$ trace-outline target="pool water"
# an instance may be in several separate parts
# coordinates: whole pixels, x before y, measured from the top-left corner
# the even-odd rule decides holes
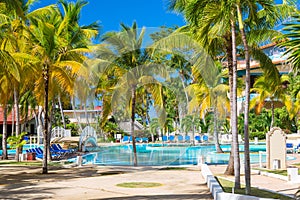
[[[210,164],[227,164],[229,159],[230,145],[221,145],[221,148],[226,152],[221,154],[215,152],[215,145],[203,145],[191,146],[187,145],[153,144],[137,144],[137,160],[139,166],[150,166],[173,165],[195,165],[198,163],[198,159],[202,158],[205,163]],[[83,163],[84,164],[111,165],[133,165],[133,155],[132,146],[130,143],[129,145],[109,146],[103,147],[99,147],[97,152],[87,154],[82,157]],[[250,155],[250,163],[259,163],[259,151],[265,151],[266,149],[265,144],[260,144],[254,145],[254,144],[249,146],[252,153]],[[267,156],[263,154],[262,157],[262,161],[265,162]],[[240,145],[240,151],[243,152],[243,145]],[[243,153],[241,153],[241,159],[243,159]],[[73,160],[74,162],[77,160]]]
[[[33,144],[25,144],[23,147],[23,153],[26,153],[26,150],[29,149],[37,147],[39,145]],[[16,152],[16,150],[14,149],[9,149],[10,148],[9,144],[7,148],[8,148],[8,154],[10,155],[14,155]],[[0,150],[0,157],[2,154],[2,150]]]

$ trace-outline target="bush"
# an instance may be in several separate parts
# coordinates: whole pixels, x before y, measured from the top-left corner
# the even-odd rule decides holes
[[[255,138],[253,137],[258,137],[259,141],[260,140],[266,139],[266,133],[262,132],[251,132],[249,136],[249,139],[253,140]]]
[[[67,124],[66,127],[67,129],[71,129],[71,136],[78,136],[79,135],[78,130],[79,128],[77,124],[71,123],[69,124]]]

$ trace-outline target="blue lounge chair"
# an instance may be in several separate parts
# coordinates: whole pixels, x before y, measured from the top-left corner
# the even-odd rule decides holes
[[[199,144],[201,141],[201,140],[200,136],[195,136],[195,142],[196,140]]]
[[[170,142],[174,142],[175,141],[175,137],[176,136],[173,135],[169,136],[169,140]]]
[[[142,142],[142,138],[136,137],[135,140],[136,138],[136,142],[140,142],[141,143]]]
[[[182,135],[178,135],[177,138],[178,142],[183,142],[183,138],[184,139]]]
[[[147,137],[143,137],[142,140],[142,142],[148,143],[148,138]]]
[[[185,137],[185,142],[190,142],[190,137],[191,136],[187,135]]]
[[[162,140],[163,142],[167,142],[168,141],[168,137],[166,136],[162,136]]]
[[[52,155],[56,155],[57,158],[60,158],[67,155],[68,154],[72,153],[74,151],[72,150],[68,150],[64,149],[58,144],[52,144],[50,147],[50,151]]]
[[[202,138],[203,141],[206,142],[208,141],[208,136],[207,135],[203,135]]]
[[[129,136],[124,136],[122,140],[123,143],[129,143]]]
[[[294,152],[294,148],[293,143],[286,143],[286,149],[287,153],[293,153]]]

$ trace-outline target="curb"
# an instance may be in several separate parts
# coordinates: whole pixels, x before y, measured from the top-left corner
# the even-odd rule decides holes
[[[200,164],[202,176],[204,177],[204,178],[210,191],[211,192],[214,199],[215,200],[229,200],[227,199],[234,200],[274,200],[271,198],[263,198],[252,196],[238,194],[228,193],[224,192],[218,181],[216,179],[210,170],[207,164]]]

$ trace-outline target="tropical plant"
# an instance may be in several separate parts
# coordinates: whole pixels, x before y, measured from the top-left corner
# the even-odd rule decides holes
[[[89,44],[89,40],[98,33],[98,28],[97,24],[92,24],[89,26],[79,26],[79,18],[82,7],[88,3],[84,1],[78,1],[75,3],[68,3],[63,0],[59,1],[63,9],[61,10],[57,7],[51,6],[47,7],[49,12],[33,11],[28,17],[30,24],[31,39],[35,46],[32,52],[39,58],[40,76],[36,83],[35,92],[38,98],[38,102],[41,103],[43,98],[44,112],[44,127],[43,129],[45,150],[43,157],[43,173],[48,173],[47,163],[49,147],[49,136],[48,132],[49,116],[49,100],[53,95],[48,96],[51,88],[51,84],[54,79],[64,88],[67,93],[72,93],[73,86],[72,81],[75,81],[75,76],[79,71],[80,67],[82,67],[82,63],[86,58],[84,54],[90,51],[87,46]],[[42,95],[39,91],[43,91]]]
[[[200,117],[204,120],[205,115],[210,112],[214,113],[214,122],[213,126],[214,140],[216,149],[219,153],[223,152],[220,146],[219,142],[218,131],[219,133],[218,126],[218,118],[225,118],[229,110],[230,110],[229,105],[229,101],[227,97],[227,93],[229,89],[226,84],[221,83],[224,73],[219,72],[219,76],[215,77],[214,82],[212,82],[208,85],[202,78],[197,70],[193,69],[193,75],[195,83],[189,85],[187,89],[192,98],[188,108],[190,113],[196,110],[200,113]]]
[[[17,136],[9,136],[7,139],[8,144],[9,144],[11,149],[16,149],[16,150],[26,144],[26,140],[23,139],[26,134],[28,133],[25,132],[23,132]]]
[[[103,93],[104,106],[103,107],[103,116],[107,118],[109,114],[113,111],[117,119],[126,120],[130,119],[131,123],[131,132],[133,144],[134,166],[138,165],[137,158],[134,126],[136,115],[136,104],[139,97],[138,93],[144,90],[141,88],[146,88],[147,92],[152,94],[155,104],[162,105],[161,90],[161,85],[154,77],[151,71],[154,70],[148,62],[148,53],[142,48],[145,29],[138,30],[137,24],[134,22],[131,27],[121,24],[121,32],[109,32],[103,36],[103,44],[99,45],[96,54],[103,72],[100,78],[104,78],[106,84],[101,86],[98,91],[103,91],[111,90],[108,94]]]
[[[272,114],[270,129],[273,127],[275,114],[274,113],[275,106],[275,102],[280,102],[280,101],[286,106],[288,110],[292,110],[292,105],[291,98],[288,96],[286,88],[282,86],[286,81],[288,77],[286,75],[282,75],[279,79],[280,81],[273,81],[278,79],[272,79],[270,82],[270,78],[265,76],[262,76],[256,80],[253,86],[252,91],[258,92],[258,96],[254,97],[252,100],[251,107],[253,108],[256,104],[256,112],[260,114],[262,107],[267,103],[265,102],[270,101],[270,106]]]

